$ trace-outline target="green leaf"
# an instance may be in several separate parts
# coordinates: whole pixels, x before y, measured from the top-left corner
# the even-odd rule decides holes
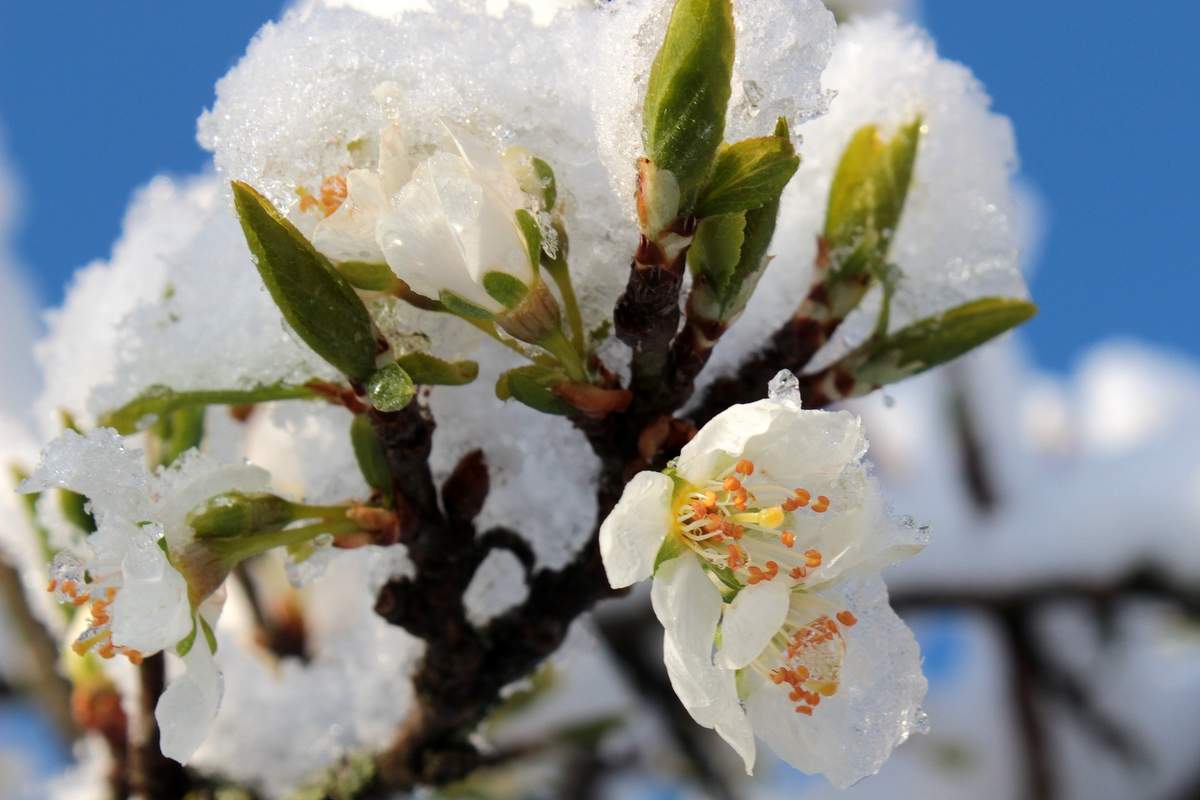
[[[507,273],[496,271],[485,273],[482,283],[485,290],[492,298],[508,309],[516,308],[529,292],[529,287],[517,278]]]
[[[374,370],[375,341],[368,312],[352,287],[273,206],[270,202],[247,184],[234,180],[233,189],[235,203],[245,236],[263,282],[288,323],[311,349],[342,372],[354,379],[365,380]]]
[[[662,45],[652,64],[643,111],[643,141],[647,156],[661,169],[672,172],[680,186],[685,212],[696,189],[707,173],[723,137],[734,57],[734,25],[730,0],[676,0]]]
[[[215,634],[211,627],[203,615],[197,612],[196,616],[208,647],[211,653],[216,654],[218,646]]]
[[[784,188],[798,169],[800,162],[789,137],[770,136],[744,140],[723,148],[719,152],[711,174],[697,201],[694,214],[702,219],[713,215],[728,214],[756,209],[778,199]]]
[[[176,646],[176,654],[181,657],[185,657],[189,653],[193,646],[198,633],[198,629],[195,616],[192,617],[193,625],[190,633],[178,642]]]
[[[746,217],[745,213],[734,213],[704,218],[698,226],[687,256],[688,265],[694,274],[703,276],[718,299],[724,298],[737,287],[733,284],[745,237]]]
[[[542,186],[542,198],[545,209],[550,210],[554,208],[557,198],[556,179],[553,170],[547,162],[535,156],[531,159],[533,169]]]
[[[502,374],[497,382],[496,391],[497,397],[503,400],[514,399],[521,403],[544,413],[560,415],[568,415],[573,411],[572,407],[553,393],[552,388],[569,380],[568,376],[560,369],[536,364],[510,370]]]
[[[732,273],[730,284],[732,290],[721,298],[720,320],[728,321],[741,313],[752,295],[769,261],[767,253],[774,236],[781,201],[777,197],[761,207],[744,213],[746,220],[741,251],[738,262]]]
[[[445,385],[454,386],[470,384],[478,375],[478,363],[470,360],[454,361],[446,361],[422,352],[412,352],[397,358],[396,363],[401,366],[417,385]]]
[[[991,297],[969,302],[937,315],[920,320],[869,346],[862,363],[855,371],[855,377],[877,385],[886,385],[950,361],[1031,318],[1036,312],[1036,305],[1022,299]]]
[[[900,220],[911,179],[920,137],[921,119],[900,128],[890,141],[884,141],[875,125],[867,125],[857,131],[844,152],[834,177],[829,196],[824,234],[833,261],[832,272],[835,277],[856,275],[876,264],[884,262],[895,230]]]
[[[392,490],[392,479],[385,451],[368,417],[364,414],[354,415],[350,428],[350,437],[356,460],[362,474],[368,485],[389,497]]]
[[[408,405],[416,394],[416,387],[412,378],[398,363],[393,362],[374,372],[368,380],[366,386],[367,396],[372,406],[380,411],[389,412],[399,411]]]
[[[181,409],[211,405],[238,405],[289,399],[311,399],[318,396],[312,389],[305,385],[278,383],[258,386],[250,389],[205,390],[177,392],[163,385],[154,385],[123,406],[100,417],[99,426],[115,428],[122,435],[132,434],[157,420],[161,416]]]
[[[395,276],[388,265],[356,261],[348,261],[335,264],[336,270],[344,277],[349,284],[355,288],[368,291],[386,291],[392,288],[396,281]]]

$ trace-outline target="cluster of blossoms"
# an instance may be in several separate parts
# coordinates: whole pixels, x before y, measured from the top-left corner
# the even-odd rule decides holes
[[[855,594],[857,584],[877,579],[879,570],[921,550],[925,534],[890,518],[863,459],[867,446],[859,419],[848,413],[801,409],[793,375],[779,374],[769,399],[729,408],[703,427],[666,471],[636,474],[600,531],[601,550],[611,583],[616,589],[653,577],[652,606],[665,629],[664,658],[675,691],[698,723],[714,729],[741,755],[749,772],[755,761],[756,731],[784,760],[808,771],[824,772],[838,784],[848,784],[878,768],[892,748],[921,726],[917,705],[925,690],[918,649],[908,630],[880,598]],[[841,691],[845,674],[860,674],[888,670],[872,679],[900,679],[901,689],[877,695],[869,711]],[[856,637],[860,625],[871,632]]]

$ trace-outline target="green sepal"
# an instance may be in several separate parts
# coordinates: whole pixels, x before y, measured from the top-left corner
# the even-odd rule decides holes
[[[686,547],[680,537],[672,533],[668,533],[656,554],[651,575],[656,574],[661,565],[685,553]]]
[[[553,393],[553,388],[570,380],[565,372],[557,368],[534,364],[510,370],[502,374],[496,383],[496,394],[499,399],[505,400],[512,399],[541,412],[558,415],[568,415],[574,410],[571,406]]]
[[[412,352],[397,358],[396,363],[404,369],[417,385],[439,385],[456,386],[469,384],[474,381],[478,374],[479,367],[477,362],[468,360],[456,361],[447,361],[423,352]]]
[[[97,528],[95,518],[87,508],[87,499],[84,495],[68,490],[59,490],[58,497],[60,508],[64,516],[71,524],[89,534],[95,532]]]
[[[318,396],[309,386],[277,383],[259,386],[249,389],[175,391],[163,385],[153,385],[124,405],[101,416],[99,420],[99,426],[113,428],[123,435],[132,434],[152,423],[162,416],[181,409],[211,405],[238,405],[289,399],[311,399]]]
[[[824,235],[831,257],[831,280],[857,275],[886,260],[891,241],[901,216],[910,184],[920,137],[922,121],[918,118],[909,124],[900,127],[890,141],[884,141],[875,125],[864,126],[855,133],[840,160],[829,194]]]
[[[482,285],[487,294],[506,308],[511,310],[519,306],[529,292],[529,287],[519,279],[507,273],[499,271],[487,272],[483,277]]]
[[[978,299],[916,322],[892,334],[868,344],[861,363],[854,371],[856,378],[877,385],[893,383],[950,361],[1026,321],[1036,313],[1036,305],[1023,299],[991,297]]]
[[[380,411],[389,412],[399,411],[408,405],[416,394],[416,385],[406,370],[397,363],[393,362],[382,367],[372,374],[366,384],[367,397],[372,406]]]
[[[448,312],[467,319],[491,320],[495,317],[492,312],[477,305],[448,290],[442,290],[439,294],[439,300]]]
[[[262,280],[289,325],[312,350],[343,373],[358,380],[365,380],[374,369],[375,341],[369,314],[352,287],[304,237],[269,201],[247,184],[236,180],[232,184],[235,204],[247,242]]]
[[[798,168],[800,161],[788,136],[770,136],[744,140],[722,148],[718,154],[711,174],[699,197],[693,213],[700,218],[753,210],[777,199]]]
[[[178,642],[175,648],[176,654],[180,657],[186,656],[192,648],[196,639],[198,632],[198,627],[196,621],[196,615],[193,615],[192,621],[193,623],[190,633]]]
[[[203,615],[197,612],[195,617],[198,619],[200,628],[204,635],[205,640],[209,649],[212,654],[216,654],[218,647],[215,634],[211,627]]]
[[[214,496],[188,514],[186,518],[187,525],[193,530],[197,539],[213,539],[237,537],[280,528],[296,519],[295,504],[269,493],[246,493],[238,491],[231,491]]]
[[[731,92],[731,79],[736,45],[731,0],[676,0],[661,47],[652,63],[643,110],[643,142],[647,156],[660,169],[670,171],[678,182],[682,198],[681,211],[686,212],[698,186],[707,174],[723,137],[727,107]]]
[[[396,282],[395,276],[387,264],[382,264],[359,261],[347,261],[334,264],[335,268],[350,285],[357,289],[368,291],[389,291]]]
[[[534,172],[540,183],[543,204],[545,209],[552,210],[556,204],[557,198],[556,178],[552,168],[547,162],[533,155],[531,162]]]
[[[536,219],[531,212],[526,209],[518,209],[515,213],[516,222],[524,240],[532,269],[536,273],[541,260],[543,235]],[[506,307],[514,307],[506,303]],[[498,302],[504,302],[497,297]],[[485,275],[485,289],[487,277]]]
[[[392,490],[392,479],[385,451],[368,417],[362,413],[353,417],[350,428],[350,438],[357,463],[364,478],[368,485],[389,497]]]

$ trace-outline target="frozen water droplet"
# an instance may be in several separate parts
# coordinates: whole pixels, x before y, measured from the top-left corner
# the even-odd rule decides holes
[[[891,408],[895,407],[897,401],[894,396],[888,393],[884,393],[882,397],[883,402],[886,408]]]
[[[779,371],[769,383],[768,390],[768,397],[773,400],[792,405],[798,408],[801,404],[801,398],[798,379],[791,371],[785,369]]]
[[[928,734],[930,730],[930,723],[928,714],[924,710],[919,708],[916,712],[912,727],[912,733],[921,734]]]

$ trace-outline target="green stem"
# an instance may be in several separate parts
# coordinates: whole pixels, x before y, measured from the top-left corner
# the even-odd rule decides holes
[[[291,507],[296,513],[295,519],[321,518],[327,520],[339,520],[345,517],[349,507],[344,505],[321,506],[292,503]]]
[[[476,319],[465,317],[459,317],[473,326],[502,345],[526,358],[531,358],[530,354],[522,347],[515,342],[502,336],[497,329],[495,323],[489,320]]]
[[[335,535],[360,531],[360,526],[349,519],[326,521],[300,527],[258,533],[248,536],[224,540],[220,539],[208,539],[206,544],[219,553],[232,564],[240,563],[250,557],[264,553],[271,549],[305,543],[325,534]]]
[[[563,299],[567,321],[571,331],[572,343],[578,353],[584,354],[585,343],[582,317],[573,285],[566,256],[568,243],[565,228],[559,221],[554,226],[558,240],[558,255],[554,261],[544,260],[543,265],[554,281]]]
[[[539,345],[558,359],[566,370],[569,377],[576,381],[587,382],[587,376],[582,361],[578,352],[566,338],[560,329],[556,329],[540,341]]]

